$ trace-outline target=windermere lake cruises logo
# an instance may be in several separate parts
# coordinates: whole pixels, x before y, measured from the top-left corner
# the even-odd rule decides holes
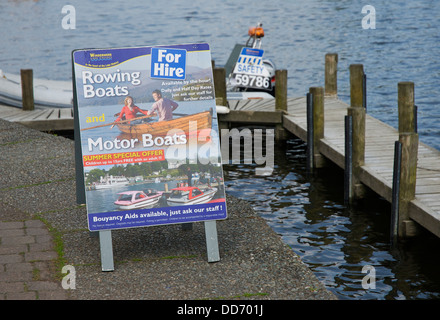
[[[102,53],[98,54],[94,53],[90,53],[90,60],[93,61],[97,61],[112,60],[112,53]]]

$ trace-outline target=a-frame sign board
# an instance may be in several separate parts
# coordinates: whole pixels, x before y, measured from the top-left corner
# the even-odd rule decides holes
[[[99,232],[102,267],[103,272],[114,270],[111,230],[170,224],[188,225],[200,221],[204,221],[208,258],[209,262],[220,261],[216,225],[216,220],[226,219],[227,215],[216,110],[210,48],[206,43],[192,44],[163,46],[73,50],[72,55],[74,102],[77,202],[86,204],[88,227],[91,232]]]

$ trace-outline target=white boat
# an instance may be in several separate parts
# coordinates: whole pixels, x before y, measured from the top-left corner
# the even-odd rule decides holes
[[[217,191],[217,188],[210,188],[205,190],[201,190],[196,187],[179,187],[171,190],[171,194],[167,200],[168,205],[171,206],[189,205],[196,204],[206,203],[210,201],[214,196]]]
[[[149,192],[139,191],[129,191],[118,193],[119,197],[114,203],[121,210],[128,210],[144,208],[151,207],[158,203],[162,196],[163,192],[151,190]]]
[[[117,176],[109,175],[111,176],[106,175],[105,177],[100,176],[100,182],[94,184],[94,186],[96,190],[114,188],[114,187],[125,186],[129,184],[129,180],[126,177],[122,176]]]
[[[263,58],[264,51],[262,48],[262,39],[264,36],[264,31],[260,22],[256,27],[250,27],[248,33],[249,37],[245,45],[236,44],[225,65],[226,77],[227,100],[257,99],[274,98],[275,94],[275,75],[276,65],[269,59]],[[233,93],[242,93],[240,94],[231,94]]]
[[[269,92],[259,91],[236,91],[238,92],[231,91],[227,91],[227,100],[235,100],[256,99],[275,99],[275,97],[268,93]],[[227,113],[228,112],[224,112],[224,109],[220,109],[220,112],[219,111],[219,109],[217,109],[217,113]]]
[[[40,79],[33,79],[34,95],[34,102],[35,108],[55,107],[58,108],[73,108],[73,98],[72,81],[60,81]],[[17,107],[22,107],[22,96],[21,79],[20,75],[18,75],[2,72],[0,69],[0,102],[9,105]]]

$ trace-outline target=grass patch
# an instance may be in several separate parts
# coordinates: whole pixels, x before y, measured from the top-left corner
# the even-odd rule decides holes
[[[72,181],[76,179],[73,176],[72,178],[60,179],[50,181],[46,181],[28,185],[23,185],[19,186],[11,187],[0,189],[1,191],[6,190],[10,190],[26,188],[38,186],[44,185],[52,183],[61,182]]]
[[[178,256],[171,256],[161,257],[160,259],[188,259],[195,258],[198,256],[196,255],[182,255]]]
[[[28,143],[39,139],[29,139],[25,140],[19,141],[14,141],[0,144],[0,146],[6,146],[18,144],[23,143]]]

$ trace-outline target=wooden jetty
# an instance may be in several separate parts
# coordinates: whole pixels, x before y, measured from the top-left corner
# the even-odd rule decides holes
[[[47,132],[58,131],[73,130],[74,128],[73,113],[73,108],[47,108],[28,110],[24,110],[21,108],[10,106],[0,104],[0,118],[12,122],[16,122],[37,130]]]
[[[344,170],[345,176],[350,176],[345,185],[348,203],[365,196],[367,187],[392,204],[390,236],[395,239],[415,236],[420,225],[440,238],[440,152],[432,147],[418,142],[416,115],[414,108],[414,84],[409,82],[398,83],[399,131],[367,114],[365,109],[366,93],[365,78],[362,65],[350,65],[350,106],[337,98],[337,54],[327,54],[325,58],[325,88],[318,87],[310,88],[310,96],[291,98],[287,98],[287,73],[283,70],[277,72],[277,91],[275,99],[245,100],[228,101],[230,112],[226,114],[219,114],[220,128],[227,128],[235,123],[275,125],[278,138],[283,139],[283,129],[314,146],[310,156],[311,168],[322,167],[329,160]],[[351,123],[351,135],[347,134],[347,123]],[[396,145],[400,147],[400,157],[396,157]],[[395,163],[401,163],[398,172]],[[348,141],[353,146],[347,149]],[[309,97],[313,97],[312,102],[308,102]],[[353,137],[349,141],[346,136]],[[351,174],[346,174],[349,169]]]
[[[414,84],[409,82],[398,83],[399,128],[398,130],[367,114],[365,106],[366,98],[365,82],[366,78],[362,65],[350,65],[350,106],[337,98],[337,54],[326,54],[325,59],[325,87],[312,87],[306,97],[287,98],[287,70],[276,70],[277,87],[275,99],[226,100],[225,72],[223,68],[214,68],[214,79],[217,104],[229,106],[230,112],[218,115],[220,128],[227,128],[233,123],[274,125],[276,137],[280,140],[286,138],[286,131],[308,143],[308,166],[311,170],[324,166],[327,161],[331,161],[344,170],[346,178],[345,192],[348,203],[365,196],[365,189],[369,188],[392,204],[391,220],[392,228],[391,235],[402,238],[414,236],[420,225],[440,238],[440,151],[418,142],[416,115],[414,101]],[[18,122],[41,131],[73,130],[73,110],[64,108],[26,110],[0,105],[0,118],[13,122]]]
[[[52,132],[55,131],[69,131],[74,130],[74,123],[73,119],[74,113],[73,108],[55,108],[43,107],[39,108],[35,107],[34,98],[33,71],[32,69],[20,69],[22,94],[22,108],[0,104],[0,118],[12,122],[16,122],[40,131]]]

